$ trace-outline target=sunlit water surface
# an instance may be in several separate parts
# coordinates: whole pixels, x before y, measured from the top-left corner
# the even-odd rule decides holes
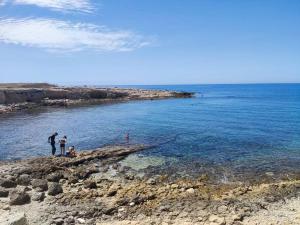
[[[224,180],[250,175],[255,176],[279,174],[300,173],[300,84],[278,84],[276,85],[197,85],[175,86],[145,86],[141,88],[156,89],[163,89],[196,92],[195,98],[186,99],[173,99],[149,101],[137,101],[124,103],[85,107],[50,109],[0,117],[0,159],[5,160],[25,158],[50,154],[50,146],[47,142],[47,137],[56,130],[60,136],[68,135],[68,145],[74,145],[79,149],[91,149],[104,145],[124,142],[125,133],[129,131],[131,143],[139,143],[155,145],[156,147],[129,157],[123,164],[142,170],[147,169],[147,173],[168,173],[181,176],[197,176],[204,173],[214,174]]]

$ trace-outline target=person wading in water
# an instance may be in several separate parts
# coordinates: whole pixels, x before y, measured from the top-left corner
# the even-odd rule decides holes
[[[52,155],[54,156],[56,152],[55,142],[55,138],[58,134],[56,131],[54,134],[48,137],[48,143],[50,143],[52,148]]]

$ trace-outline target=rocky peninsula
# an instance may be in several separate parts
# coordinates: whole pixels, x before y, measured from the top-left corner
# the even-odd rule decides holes
[[[19,83],[17,84],[0,84],[0,114],[4,114],[19,111],[44,107],[50,106],[55,107],[63,107],[81,105],[101,104],[111,102],[119,102],[133,100],[149,100],[171,98],[179,98],[192,97],[194,93],[182,92],[176,92],[160,90],[148,90],[129,88],[106,88],[84,87],[65,87],[47,84],[48,83],[39,83],[25,84]]]
[[[56,157],[45,157],[0,163],[0,225],[70,225],[74,224],[105,225],[111,224],[122,225],[128,224],[143,225],[153,224],[200,225],[283,224],[300,224],[300,201],[299,196],[300,180],[285,180],[256,184],[246,184],[241,182],[227,183],[213,183],[207,174],[199,174],[199,178],[189,179],[185,178],[171,179],[166,175],[140,176],[138,172],[131,168],[125,166],[120,162],[133,153],[146,150],[152,146],[135,145],[121,146],[108,146],[93,150],[80,152],[76,158]]]

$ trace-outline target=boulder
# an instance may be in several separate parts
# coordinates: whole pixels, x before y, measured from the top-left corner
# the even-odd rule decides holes
[[[47,191],[48,189],[48,184],[46,180],[40,179],[35,179],[30,183],[32,183],[32,187],[38,191],[41,192]]]
[[[55,196],[61,193],[63,193],[63,190],[60,184],[56,182],[51,182],[50,184],[49,182],[48,195]]]
[[[10,192],[10,205],[22,205],[30,203],[31,199],[31,197],[26,192],[18,190],[14,190]]]
[[[6,188],[15,188],[17,185],[18,184],[14,181],[7,179],[0,179],[0,186]]]
[[[31,181],[31,177],[27,174],[24,174],[20,175],[17,179],[17,184],[21,185],[26,186],[30,185]]]
[[[10,192],[6,189],[2,188],[0,188],[0,198],[3,197],[8,197],[9,193]]]

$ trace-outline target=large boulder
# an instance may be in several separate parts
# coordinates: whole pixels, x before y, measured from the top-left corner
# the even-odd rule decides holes
[[[14,181],[7,179],[2,178],[1,180],[0,178],[0,186],[6,188],[13,188],[17,186],[17,183]]]
[[[31,183],[33,188],[37,190],[35,191],[43,192],[48,190],[48,182],[46,180],[42,179],[33,179]]]
[[[31,197],[26,192],[19,190],[14,190],[10,192],[10,205],[22,205],[30,203],[31,199]]]
[[[63,193],[63,190],[60,184],[56,182],[51,182],[50,184],[49,182],[48,195],[55,196],[61,193]]]

